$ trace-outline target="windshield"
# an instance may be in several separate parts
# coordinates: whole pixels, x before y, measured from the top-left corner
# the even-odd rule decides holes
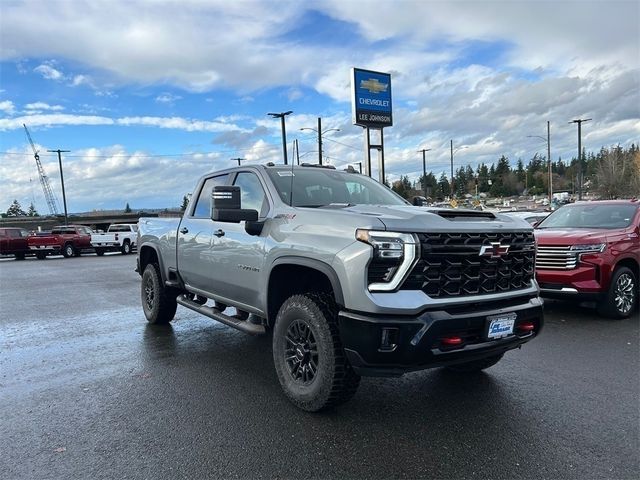
[[[320,207],[330,205],[404,205],[409,204],[385,186],[366,176],[358,174],[311,167],[301,167],[293,170],[281,168],[268,168],[267,171],[279,194],[282,201],[287,204],[291,202],[293,206],[304,207]],[[293,185],[293,195],[291,200],[291,189]]]
[[[561,208],[542,221],[537,228],[581,228],[614,229],[625,228],[630,225],[636,212],[638,207],[635,205],[613,204],[600,204],[594,203],[568,206]]]

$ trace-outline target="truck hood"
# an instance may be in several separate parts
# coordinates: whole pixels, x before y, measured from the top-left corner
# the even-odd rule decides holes
[[[606,243],[607,239],[606,230],[599,229],[577,228],[546,228],[541,229],[535,229],[534,232],[538,245],[552,245],[557,246],[595,244]]]
[[[531,230],[531,225],[524,220],[503,215],[471,210],[455,209],[433,209],[424,207],[404,206],[357,205],[340,209],[342,212],[361,215],[365,217],[378,219],[388,231],[409,232],[431,232],[436,231],[445,232],[478,231],[525,230]]]

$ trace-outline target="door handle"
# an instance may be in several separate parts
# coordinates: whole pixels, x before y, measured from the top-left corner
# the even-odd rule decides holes
[[[181,230],[180,228],[180,233],[185,234],[189,232],[188,228],[184,227]]]
[[[225,235],[225,232],[221,229],[219,229],[215,231],[214,234],[216,237],[221,237]]]

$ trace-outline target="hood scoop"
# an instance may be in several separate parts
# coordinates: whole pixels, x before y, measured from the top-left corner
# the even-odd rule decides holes
[[[495,215],[490,212],[485,212],[469,210],[462,210],[453,209],[449,210],[439,210],[431,212],[434,213],[441,217],[451,221],[492,221],[496,219]]]

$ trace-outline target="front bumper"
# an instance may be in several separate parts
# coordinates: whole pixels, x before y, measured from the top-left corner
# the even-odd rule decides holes
[[[467,362],[497,355],[520,346],[538,335],[543,327],[543,301],[536,297],[525,297],[504,302],[480,303],[463,307],[442,307],[436,310],[427,310],[417,316],[374,315],[345,311],[341,311],[339,317],[340,334],[346,355],[357,374],[371,376],[399,376],[406,372]],[[504,338],[487,340],[488,316],[516,313],[514,333]],[[454,335],[464,340],[461,345],[447,346],[442,343],[442,339]],[[534,329],[526,332],[518,330],[518,326],[524,322],[533,323]]]
[[[593,264],[581,263],[578,267],[570,270],[558,270],[536,269],[536,279],[540,288],[541,296],[550,298],[584,300],[598,300],[607,290],[604,283],[608,280],[609,270],[604,266]]]

